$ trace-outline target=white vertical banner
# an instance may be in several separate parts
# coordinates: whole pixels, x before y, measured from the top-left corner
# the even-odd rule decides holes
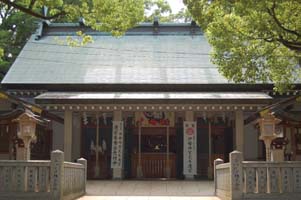
[[[124,125],[123,121],[113,121],[112,124],[113,124],[112,137],[112,144],[111,163],[111,168],[122,168],[123,166],[123,153],[124,135]]]
[[[197,131],[196,127],[197,123],[194,121],[184,121],[183,127],[184,129],[184,133],[183,142],[184,140],[183,149],[183,171],[184,175],[196,175],[197,173]]]

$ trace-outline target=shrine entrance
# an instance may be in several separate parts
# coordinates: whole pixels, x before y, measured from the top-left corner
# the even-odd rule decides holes
[[[176,158],[177,160],[176,151],[176,132],[175,128],[166,127],[145,127],[140,130],[141,131],[139,136],[139,128],[136,128],[134,132],[134,143],[132,151],[132,178],[176,178]]]
[[[81,124],[81,133],[82,131],[81,137],[82,143],[81,153],[83,158],[87,159],[87,179],[112,179],[111,164],[111,154],[112,132],[112,118],[110,115],[99,113],[92,113],[88,114],[84,113],[82,117]]]
[[[131,178],[176,178],[176,163],[177,159],[176,130],[174,120],[174,113],[162,112],[137,112],[135,115],[135,126],[132,132],[132,138],[131,161]]]
[[[214,175],[212,169],[214,159],[221,158],[228,160],[228,154],[233,148],[233,121],[231,118],[231,113],[215,112],[208,112],[208,116],[204,116],[204,112],[195,112],[195,118],[190,118],[190,121],[184,121],[184,114],[180,112],[157,111],[147,112],[128,112],[123,112],[122,121],[113,120],[113,112],[102,112],[82,112],[81,129],[81,155],[88,160],[88,179],[111,179],[115,177],[116,169],[120,170],[122,179],[184,179],[190,171],[192,176],[187,178],[210,178]]]

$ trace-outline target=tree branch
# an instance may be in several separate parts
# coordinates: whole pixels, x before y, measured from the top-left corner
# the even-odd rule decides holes
[[[33,8],[36,1],[37,0],[31,0],[30,4],[29,5],[28,9],[32,10],[32,8]]]
[[[276,18],[275,9],[276,6],[275,1],[271,9],[267,8],[267,11],[268,13],[272,18],[278,26],[279,27],[283,30],[289,33],[296,35],[297,37],[301,37],[301,34],[296,31],[288,29],[289,28],[284,27],[277,17]]]
[[[56,14],[52,16],[44,16],[41,14],[34,12],[32,9],[26,8],[22,6],[10,1],[11,0],[0,0],[0,2],[4,3],[5,4],[21,11],[32,16],[36,17],[41,19],[48,20],[54,19],[58,17],[67,14],[63,11],[60,11],[62,12]]]
[[[282,36],[278,36],[280,37],[276,40],[278,41],[288,48],[295,51],[300,52],[301,52],[301,42],[291,42],[284,39],[283,38]]]

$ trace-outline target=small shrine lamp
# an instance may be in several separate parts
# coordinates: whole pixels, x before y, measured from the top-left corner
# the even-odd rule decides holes
[[[36,129],[36,125],[37,123],[41,123],[42,121],[35,116],[31,111],[27,110],[24,110],[26,111],[22,114],[16,119],[13,121],[17,121],[19,123],[18,127],[19,129],[17,134],[18,138],[22,139],[22,140],[24,144],[24,155],[20,156],[19,158],[23,160],[30,160],[30,145],[32,141],[36,140],[36,134],[35,136]]]
[[[272,113],[268,112],[264,112],[266,113],[261,114],[261,118],[258,119],[257,122],[259,124],[260,130],[260,135],[259,139],[264,141],[264,142],[266,149],[266,161],[271,161],[271,144],[274,139],[278,137],[275,131],[276,127],[276,124],[280,123],[281,120],[275,117]]]

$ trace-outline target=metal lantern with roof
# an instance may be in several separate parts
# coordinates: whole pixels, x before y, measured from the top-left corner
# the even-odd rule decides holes
[[[266,149],[266,159],[267,161],[271,161],[271,149],[270,151],[272,141],[276,138],[278,137],[276,133],[276,125],[281,122],[281,120],[275,117],[272,113],[268,111],[265,111],[261,113],[260,112],[261,118],[258,119],[257,122],[259,125],[260,131],[260,135],[259,139],[264,141]]]

